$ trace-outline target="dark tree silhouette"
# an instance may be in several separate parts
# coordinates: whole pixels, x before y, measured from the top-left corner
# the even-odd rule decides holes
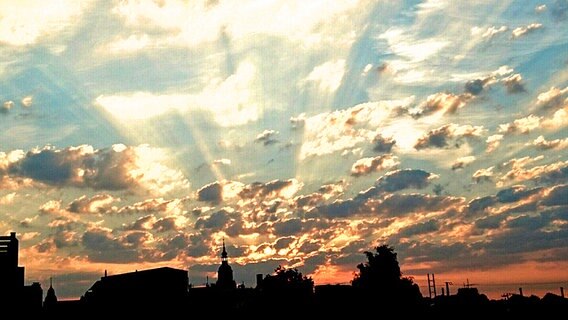
[[[312,292],[313,290],[314,283],[311,277],[307,277],[302,275],[296,268],[287,268],[279,266],[275,269],[275,273],[272,275],[266,275],[263,281],[262,285],[263,289],[267,291],[278,290],[297,290],[309,292]]]
[[[386,245],[376,246],[376,253],[370,252],[365,252],[368,261],[364,263],[360,263],[357,267],[359,271],[355,276],[352,282],[353,287],[361,289],[375,297],[387,301],[396,301],[397,303],[414,304],[419,303],[422,297],[419,288],[410,277],[402,277],[402,275],[396,254],[393,248]]]

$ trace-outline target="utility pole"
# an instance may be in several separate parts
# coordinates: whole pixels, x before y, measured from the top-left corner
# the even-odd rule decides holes
[[[449,296],[450,296],[450,292],[449,285],[453,285],[453,283],[448,281],[445,282],[446,291],[446,295]]]

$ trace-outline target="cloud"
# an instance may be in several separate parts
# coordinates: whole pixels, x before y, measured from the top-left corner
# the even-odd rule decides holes
[[[58,149],[49,146],[41,149],[34,149],[26,153],[22,151],[13,151],[8,154],[0,153],[0,175],[18,179],[31,179],[36,182],[59,187],[69,186],[83,188],[91,188],[97,190],[140,190],[155,194],[164,194],[178,189],[188,188],[188,182],[180,171],[171,169],[162,164],[166,157],[163,150],[143,145],[134,147],[118,144],[106,149],[96,149],[88,145]]]
[[[415,224],[405,227],[398,231],[396,235],[399,237],[404,238],[413,237],[411,236],[426,234],[434,232],[439,230],[440,226],[437,221],[432,219],[425,222]]]
[[[292,218],[294,219],[283,220],[276,222],[273,227],[274,227],[274,234],[278,236],[289,236],[297,234],[301,232],[302,231],[302,227],[303,225],[301,220],[297,218]]]
[[[192,2],[174,1],[155,2],[151,1],[124,1],[116,4],[111,12],[122,20],[127,29],[156,31],[169,31],[166,36],[156,37],[147,46],[159,45],[188,46],[192,47],[218,39],[220,31],[226,31],[235,41],[253,35],[266,35],[274,37],[286,37],[306,44],[321,43],[323,35],[324,26],[328,24],[334,26],[338,29],[338,17],[342,17],[349,11],[356,8],[360,1],[350,1],[338,3],[330,0],[317,0],[313,6],[306,6],[299,0],[262,3],[247,0],[239,3],[226,2],[222,1],[213,6],[207,1]]]
[[[535,129],[539,127],[541,122],[541,118],[531,114],[529,116],[515,120],[511,123],[500,124],[498,128],[498,132],[504,134],[519,133],[526,134]]]
[[[228,181],[217,181],[210,184],[204,186],[197,191],[197,200],[202,201],[214,203],[219,203],[231,199],[235,197],[243,190],[244,186],[242,183],[234,181]]]
[[[274,137],[279,134],[279,132],[274,130],[264,130],[263,132],[258,134],[255,139],[254,141],[257,143],[263,143],[264,146],[266,146],[277,143],[279,141]]]
[[[507,90],[507,92],[511,94],[518,93],[526,92],[522,78],[523,77],[519,74],[513,74],[501,80]]]
[[[210,229],[214,231],[219,231],[224,229],[228,224],[232,217],[232,213],[228,211],[223,209],[224,210],[217,211],[207,217],[199,217],[195,223],[195,229],[199,230],[204,228],[205,229]]]
[[[118,208],[118,209],[113,208],[106,213],[115,213],[124,215],[135,214],[144,214],[157,212],[161,213],[178,214],[182,214],[184,209],[182,204],[189,199],[187,198],[165,200],[162,198],[156,198],[146,199],[142,201],[129,205]]]
[[[70,212],[82,214],[93,214],[102,213],[108,210],[113,203],[120,200],[108,194],[97,194],[90,198],[84,195],[74,200],[68,204],[66,210]]]
[[[0,205],[6,205],[11,204],[13,203],[15,199],[17,194],[15,192],[11,192],[13,193],[10,193],[0,196]]]
[[[508,167],[511,169],[500,177],[497,185],[501,186],[512,181],[519,182],[530,180],[534,180],[543,183],[555,183],[564,181],[568,176],[568,161],[560,161],[548,164],[535,166],[530,168],[524,168],[529,164],[542,160],[544,156],[539,156],[534,158],[527,157],[511,159],[502,165],[506,168]]]
[[[477,183],[479,183],[487,181],[491,181],[493,176],[494,176],[494,172],[493,171],[494,167],[488,167],[490,168],[483,169],[483,168],[476,171],[472,176],[473,180]]]
[[[453,163],[451,167],[452,170],[462,169],[467,166],[474,162],[476,159],[476,157],[474,156],[464,156],[466,157],[461,157],[456,160],[457,161]]]
[[[423,213],[423,214],[435,212],[446,211],[464,202],[464,198],[445,196],[434,196],[426,194],[413,193],[411,194],[392,194],[386,195],[382,201],[371,203],[369,203],[370,211],[375,214],[380,214],[395,217],[400,217],[412,213]]]
[[[481,38],[486,39],[490,39],[499,34],[506,32],[509,29],[505,26],[501,26],[499,27],[493,26],[485,28],[479,27],[475,27],[471,28],[471,35],[476,36],[481,36]]]
[[[478,126],[464,125],[462,126],[451,123],[432,130],[425,134],[416,141],[414,148],[418,150],[429,148],[445,148],[449,147],[449,139],[474,138],[479,137],[485,132],[483,126]],[[460,142],[456,142],[453,144],[457,144]]]
[[[555,87],[551,87],[548,91],[540,93],[537,97],[537,106],[542,109],[547,110],[561,108],[568,106],[568,97],[566,97],[568,93],[568,86],[563,89],[559,89]]]
[[[542,24],[538,23],[532,23],[528,25],[515,28],[512,32],[512,38],[515,39],[524,36],[537,30],[542,28],[543,26]]]
[[[304,184],[295,179],[280,180],[276,179],[265,183],[257,182],[247,185],[237,194],[244,200],[274,198],[278,197],[288,199],[292,197],[303,187]]]
[[[363,103],[347,109],[330,112],[321,113],[317,115],[309,117],[294,119],[297,123],[303,123],[304,137],[300,152],[300,161],[309,157],[326,155],[345,150],[352,150],[362,143],[371,141],[378,135],[377,128],[382,128],[387,129],[386,125],[388,121],[402,110],[406,110],[413,100],[413,96],[402,100],[383,101]]]
[[[551,188],[542,200],[541,203],[547,206],[568,206],[568,185],[559,185]]]
[[[542,122],[542,126],[547,129],[555,130],[556,129],[560,129],[565,127],[568,126],[568,106],[565,106],[554,113],[552,118],[548,119],[544,119]]]
[[[12,101],[7,101],[0,105],[0,113],[5,114],[9,112],[14,106],[14,102]]]
[[[504,136],[501,134],[496,134],[488,137],[486,141],[487,145],[486,149],[486,153],[490,153],[494,151],[498,148],[502,141]]]
[[[329,61],[322,64],[313,68],[313,70],[309,73],[307,77],[300,82],[301,85],[305,85],[310,83],[314,83],[320,91],[327,92],[335,92],[339,87],[343,78],[345,71],[346,64],[344,59],[341,59],[333,61]]]
[[[236,69],[235,73],[224,79],[218,78],[211,79],[201,92],[194,94],[156,94],[148,92],[138,92],[115,95],[102,95],[96,98],[96,104],[112,115],[122,120],[130,121],[141,120],[156,117],[174,111],[184,113],[194,111],[209,113],[217,124],[223,127],[239,126],[259,119],[263,112],[262,106],[257,103],[256,98],[259,88],[255,83],[257,71],[255,66],[249,62],[241,62]]]
[[[16,2],[8,1],[0,3],[0,12],[2,12],[0,19],[0,42],[6,43],[13,46],[22,46],[31,45],[44,39],[53,37],[79,21],[80,16],[91,1],[58,0],[50,5],[49,10],[46,10],[44,3],[32,1],[18,1]]]
[[[459,109],[465,107],[467,103],[472,99],[472,95],[467,93],[463,94],[457,95],[450,93],[437,93],[428,96],[426,100],[415,108],[408,111],[413,117],[418,118],[424,116],[430,115],[435,113],[448,114],[453,114]]]
[[[355,198],[357,201],[369,199],[386,192],[394,192],[406,189],[423,189],[430,185],[431,180],[439,178],[435,174],[418,169],[404,169],[400,170],[392,171],[377,179],[374,186],[366,190],[359,193]]]
[[[546,4],[541,4],[543,5],[537,5],[535,8],[535,12],[540,13],[541,13],[547,10],[547,8]]]
[[[537,138],[531,143],[527,143],[526,145],[534,146],[536,148],[542,150],[548,150],[552,149],[557,150],[561,150],[567,148],[568,148],[568,138],[551,140],[546,140],[542,135]]]
[[[223,166],[230,166],[232,162],[231,161],[230,159],[223,158],[221,159],[217,159],[212,162],[212,165]]]
[[[89,230],[88,230],[82,235],[81,242],[82,244],[88,252],[87,254],[89,261],[93,262],[114,263],[123,263],[136,262],[141,260],[135,245],[124,243],[112,235],[108,230],[99,228],[94,228]]]
[[[390,153],[393,147],[396,143],[396,141],[391,137],[385,137],[381,134],[377,134],[373,139],[372,141],[373,145],[373,151],[380,153]]]
[[[385,170],[391,169],[395,167],[400,163],[397,157],[390,154],[382,155],[372,158],[363,158],[356,161],[353,165],[351,169],[351,175],[357,177],[370,174],[370,173]]]

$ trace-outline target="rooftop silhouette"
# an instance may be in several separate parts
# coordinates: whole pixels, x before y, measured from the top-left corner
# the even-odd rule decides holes
[[[188,271],[167,267],[156,268],[113,275],[105,274],[88,289],[80,299],[72,301],[59,301],[51,278],[45,298],[42,303],[43,292],[39,283],[23,286],[23,267],[18,267],[18,241],[14,232],[6,237],[0,237],[0,278],[3,282],[0,288],[0,315],[5,316],[13,312],[31,315],[45,314],[54,317],[103,316],[121,314],[132,316],[163,315],[176,315],[185,310],[214,311],[217,316],[237,316],[244,315],[251,317],[312,315],[317,316],[349,315],[353,317],[369,316],[369,308],[391,308],[398,316],[417,315],[429,315],[437,317],[453,317],[459,312],[465,312],[469,316],[525,316],[530,315],[541,318],[568,311],[568,299],[564,298],[562,287],[560,296],[548,292],[542,299],[535,296],[524,296],[521,288],[518,294],[507,294],[500,300],[490,300],[468,281],[454,296],[450,294],[447,285],[445,294],[423,297],[418,286],[411,277],[403,277],[394,249],[386,245],[377,246],[374,251],[365,252],[366,261],[357,265],[358,270],[350,285],[315,285],[311,278],[303,275],[298,269],[279,266],[270,274],[258,274],[256,287],[236,286],[232,269],[228,262],[229,255],[223,242],[217,280],[214,285],[196,288],[189,285]]]

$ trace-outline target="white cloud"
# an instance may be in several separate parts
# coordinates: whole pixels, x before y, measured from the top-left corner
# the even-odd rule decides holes
[[[531,145],[539,149],[544,150],[552,149],[557,150],[568,148],[568,138],[551,140],[546,140],[542,135],[537,138],[531,143],[527,143],[526,145]]]
[[[33,101],[33,97],[31,96],[25,96],[21,101],[22,106],[28,108],[32,106]]]
[[[395,139],[401,146],[405,146],[406,139],[398,135],[408,135],[417,129],[409,131],[403,126],[390,123],[392,115],[397,110],[406,109],[414,100],[414,96],[402,100],[382,101],[365,103],[343,110],[322,113],[311,117],[301,118],[304,125],[304,138],[300,153],[300,160],[312,156],[319,156],[354,148],[360,143],[373,141],[379,132],[384,130],[387,134]]]
[[[456,160],[457,161],[453,163],[451,169],[454,170],[461,169],[469,165],[475,161],[477,157],[473,156],[464,156],[466,157],[461,157]]]
[[[514,38],[518,38],[534,31],[540,29],[543,25],[539,23],[531,23],[530,25],[515,28],[512,32],[512,37]]]
[[[406,34],[404,30],[392,27],[378,37],[387,41],[390,49],[398,57],[388,61],[389,68],[394,72],[396,81],[402,83],[412,83],[426,81],[426,71],[418,69],[421,63],[434,56],[439,52],[450,44],[450,41],[442,38],[436,38],[418,39],[412,35]]]
[[[370,158],[363,158],[356,161],[352,166],[351,171],[351,175],[356,177],[366,175],[375,172],[391,169],[395,167],[400,164],[398,157],[389,154],[388,154]]]
[[[499,133],[521,133],[525,134],[539,127],[540,126],[541,118],[531,114],[531,115],[523,118],[517,119],[510,123],[500,124],[498,130]]]
[[[568,94],[568,86],[563,89],[559,89],[555,87],[551,87],[548,91],[540,93],[537,97],[537,105],[544,109],[548,109],[560,107],[564,107],[568,106],[568,97],[564,98],[564,96]]]
[[[302,86],[310,82],[316,83],[318,87],[321,91],[332,92],[336,91],[340,85],[345,72],[345,60],[343,59],[333,61],[329,61],[315,67],[305,79],[301,82]]]
[[[300,0],[261,1],[249,0],[237,1],[222,1],[212,4],[208,1],[195,1],[165,0],[158,2],[147,0],[122,1],[113,8],[112,12],[122,18],[127,26],[135,28],[146,28],[153,29],[158,28],[171,31],[176,35],[156,39],[157,43],[173,45],[192,46],[202,43],[215,40],[221,32],[227,32],[233,38],[241,38],[255,34],[265,34],[283,36],[302,41],[308,44],[321,39],[321,24],[333,24],[338,20],[333,17],[356,8],[360,1],[356,0],[337,1],[329,0],[313,0],[308,4]]]
[[[257,102],[254,83],[256,74],[256,69],[254,65],[248,62],[242,62],[234,74],[225,79],[212,79],[206,87],[198,94],[155,94],[147,92],[138,92],[120,95],[102,95],[96,98],[96,103],[117,118],[124,120],[140,120],[155,117],[173,111],[185,112],[193,110],[198,110],[210,113],[215,121],[221,126],[226,127],[240,125],[257,120],[261,115],[263,110]]]
[[[487,153],[490,153],[496,150],[499,146],[504,137],[504,136],[500,134],[496,134],[488,137],[486,141],[487,145],[486,150]]]
[[[545,12],[547,8],[546,4],[541,4],[543,5],[539,5],[535,7],[535,12],[540,13]]]
[[[0,1],[0,41],[15,46],[21,46],[33,44],[38,41],[44,36],[53,36],[68,27],[76,23],[84,9],[92,1],[68,0],[51,0],[48,4],[42,1],[30,0],[20,0],[16,1]]]
[[[0,205],[6,205],[11,204],[13,203],[15,199],[17,194],[14,192],[13,192],[2,196],[0,196]]]
[[[471,28],[471,34],[474,36],[481,36],[481,38],[486,39],[490,39],[499,34],[503,33],[509,29],[505,26],[495,27],[496,26],[492,26],[487,28],[486,29],[481,27],[475,27]]]

